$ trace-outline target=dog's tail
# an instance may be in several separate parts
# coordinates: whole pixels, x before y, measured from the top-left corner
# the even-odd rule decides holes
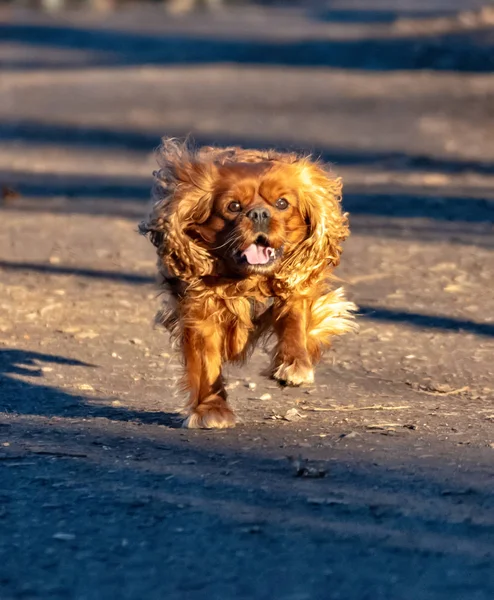
[[[308,344],[308,350],[313,360],[318,361],[323,350],[330,346],[332,337],[356,331],[358,326],[355,320],[355,312],[359,309],[354,303],[346,300],[343,288],[339,288],[325,294],[320,297],[313,303],[309,317],[307,342]]]

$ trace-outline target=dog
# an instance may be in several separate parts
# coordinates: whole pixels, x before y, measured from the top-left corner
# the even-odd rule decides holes
[[[314,367],[334,336],[354,330],[356,306],[345,299],[343,288],[331,289],[332,273],[340,261],[342,243],[349,234],[348,220],[341,207],[342,182],[324,165],[308,156],[274,151],[249,150],[236,147],[194,147],[188,142],[164,138],[157,154],[160,169],[154,173],[153,206],[151,213],[139,226],[140,233],[148,235],[157,250],[160,286],[169,292],[167,301],[157,317],[180,345],[184,362],[184,387],[189,396],[183,426],[190,428],[226,428],[235,426],[236,418],[228,403],[222,372],[223,363],[244,361],[261,337],[275,334],[276,342],[270,369],[271,376],[283,385],[297,386],[314,383]]]

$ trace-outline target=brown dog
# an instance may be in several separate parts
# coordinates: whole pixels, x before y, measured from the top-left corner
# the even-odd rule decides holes
[[[155,173],[154,207],[149,218],[140,225],[140,232],[148,235],[157,249],[161,283],[170,293],[170,300],[158,318],[180,343],[185,363],[185,386],[190,395],[185,427],[222,428],[235,426],[235,416],[228,405],[222,375],[222,364],[227,361],[243,361],[262,334],[275,333],[277,340],[271,367],[271,375],[283,384],[296,385],[313,382],[315,365],[333,335],[340,335],[355,328],[352,316],[355,305],[345,300],[342,289],[329,290],[332,269],[339,264],[342,242],[349,233],[346,215],[341,212],[341,180],[333,177],[324,167],[306,157],[278,152],[206,147],[197,150],[171,139],[165,139],[157,155],[161,170]]]

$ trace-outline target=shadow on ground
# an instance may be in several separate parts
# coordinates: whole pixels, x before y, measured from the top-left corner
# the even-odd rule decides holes
[[[452,157],[442,157],[426,155],[417,155],[400,152],[388,151],[352,149],[331,146],[303,148],[278,140],[255,138],[211,133],[210,135],[196,134],[191,138],[197,145],[218,145],[222,146],[237,145],[255,148],[266,148],[273,145],[282,150],[297,152],[310,152],[326,161],[339,166],[380,165],[391,171],[398,170],[406,172],[420,171],[449,174],[457,174],[470,173],[480,175],[494,175],[494,165],[491,161],[469,160]],[[133,130],[120,130],[83,125],[75,126],[24,120],[0,121],[0,142],[32,144],[48,146],[64,145],[85,148],[123,149],[138,152],[150,153],[159,146],[160,140],[159,133],[154,134]],[[183,132],[168,131],[163,133],[170,137],[183,137]],[[6,174],[0,174],[3,180]]]
[[[437,243],[447,242],[456,245],[468,245],[486,248],[494,247],[492,228],[494,220],[494,202],[491,189],[475,188],[475,196],[467,195],[471,190],[451,187],[426,188],[417,186],[405,186],[394,183],[383,186],[347,186],[343,201],[344,209],[350,213],[352,232],[364,236],[374,236],[378,231],[380,238],[403,239]],[[0,180],[5,187],[14,189],[21,196],[7,199],[0,207],[0,211],[16,211],[105,215],[130,219],[137,224],[145,215],[149,206],[152,177],[131,177],[89,175],[41,174],[17,171],[2,171],[0,175]]]
[[[359,305],[359,311],[361,316],[369,320],[380,321],[391,323],[398,323],[422,329],[463,333],[469,333],[483,337],[494,337],[494,324],[488,323],[479,323],[471,320],[437,315],[424,314],[391,308],[384,308],[368,305]],[[44,264],[0,261],[0,269],[15,272],[26,272],[41,273],[49,275],[69,275],[98,280],[118,282],[134,285],[149,285],[155,282],[154,278],[136,273],[128,273],[96,270],[85,268],[67,267]],[[10,357],[9,351],[3,356]],[[25,357],[32,361],[28,353]],[[19,353],[22,361],[23,353]],[[150,418],[146,412],[146,418]],[[38,356],[43,359],[43,355]]]
[[[489,478],[471,465],[463,449],[459,469],[454,447],[435,447],[434,458],[422,459],[402,449],[411,444],[411,434],[394,444],[395,452],[386,452],[375,435],[372,448],[358,441],[339,442],[337,432],[323,439],[315,435],[309,450],[287,440],[300,435],[299,426],[291,424],[228,432],[186,432],[130,422],[114,423],[91,412],[79,420],[67,419],[62,407],[60,419],[32,419],[27,409],[0,416],[0,431],[10,445],[0,447],[0,528],[3,540],[9,539],[8,552],[0,541],[2,598],[32,597],[56,600],[70,596],[79,598],[174,599],[270,599],[275,585],[277,599],[327,600],[329,588],[333,597],[351,600],[399,598],[409,600],[431,596],[439,600],[466,597],[487,600],[493,588],[491,574],[494,529]],[[298,479],[286,455],[301,452],[328,475],[323,479]],[[3,354],[1,370],[14,372],[22,364],[54,359],[45,355]],[[26,389],[18,389],[17,407],[26,402]],[[63,405],[67,399],[61,393],[55,400]],[[349,576],[348,564],[359,577]]]
[[[400,219],[427,219],[436,224],[412,223],[407,237],[440,241],[446,239],[454,243],[471,243],[488,247],[492,247],[492,236],[489,226],[494,220],[494,206],[490,189],[476,189],[476,195],[486,192],[484,197],[461,196],[461,190],[455,189],[455,195],[448,196],[448,189],[440,186],[439,190],[398,186],[389,184],[380,192],[367,186],[360,193],[355,187],[347,189],[344,199],[345,209],[352,214],[354,231],[365,234],[365,221],[360,225],[358,218],[373,217]],[[143,210],[129,205],[133,202],[149,201],[151,178],[133,177],[73,175],[11,171],[2,171],[0,175],[1,184],[15,188],[23,195],[33,198],[61,197],[70,201],[52,209],[64,212],[94,212],[139,219]],[[101,128],[69,127],[30,122],[0,123],[0,140],[8,142],[58,144],[91,147],[122,148],[134,151],[151,151],[160,143],[157,136],[135,131],[123,131]],[[325,147],[314,149],[312,153],[337,166],[377,166],[388,172],[458,174],[494,175],[494,166],[491,162],[474,161],[399,153],[352,150],[341,148]],[[197,144],[240,145],[255,147],[269,147],[273,142],[266,140],[247,140],[237,137],[213,136],[200,136],[195,140]],[[406,234],[406,227],[398,226],[391,221],[384,220],[379,225],[384,236],[397,237]],[[462,227],[452,232],[448,228],[450,223],[461,223]],[[488,225],[486,230],[471,228],[474,224]],[[469,238],[470,231],[474,239]]]
[[[178,416],[164,412],[133,411],[121,407],[115,408],[94,401],[90,397],[80,395],[41,383],[44,377],[43,366],[58,365],[92,368],[98,368],[97,366],[66,357],[16,349],[1,349],[0,354],[0,414],[35,415],[46,417],[85,418],[105,418],[117,421],[136,421],[150,423],[156,423],[170,427],[179,427],[180,423]],[[38,383],[26,381],[26,377],[35,378]]]
[[[198,37],[175,35],[165,32],[159,35],[99,28],[79,27],[60,23],[46,24],[5,23],[0,24],[0,39],[4,42],[30,45],[34,48],[75,49],[89,52],[82,64],[74,64],[71,68],[85,68],[89,66],[217,64],[227,63],[300,67],[326,67],[378,71],[427,69],[441,71],[450,70],[476,72],[490,72],[494,66],[493,40],[491,32],[483,30],[422,36],[335,40],[327,39],[307,39],[292,41],[271,41],[260,39],[233,39],[214,37]],[[57,62],[45,63],[34,55],[31,60],[11,62],[5,58],[2,63],[3,68],[23,69],[56,68]],[[59,66],[66,68],[67,64],[62,58]]]

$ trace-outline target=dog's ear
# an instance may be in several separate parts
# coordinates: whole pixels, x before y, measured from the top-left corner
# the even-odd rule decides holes
[[[170,273],[183,279],[204,276],[214,272],[214,259],[206,248],[197,244],[187,233],[192,225],[204,223],[208,219],[212,208],[214,184],[216,175],[216,167],[211,157],[206,153],[191,149],[186,142],[182,143],[172,139],[164,139],[157,153],[157,158],[160,170],[154,173],[155,181],[153,192],[153,209],[148,219],[140,224],[139,229],[142,234],[148,234],[151,240],[158,250],[158,254],[164,265]]]
[[[286,283],[292,288],[301,286],[330,265],[336,267],[339,263],[342,250],[341,243],[348,237],[349,233],[347,214],[343,213],[341,208],[342,180],[332,175],[329,170],[317,163],[312,162],[307,158],[301,158],[293,166],[298,170],[300,185],[299,196],[300,210],[307,225],[307,237],[286,258],[282,266],[282,270],[286,275]]]

